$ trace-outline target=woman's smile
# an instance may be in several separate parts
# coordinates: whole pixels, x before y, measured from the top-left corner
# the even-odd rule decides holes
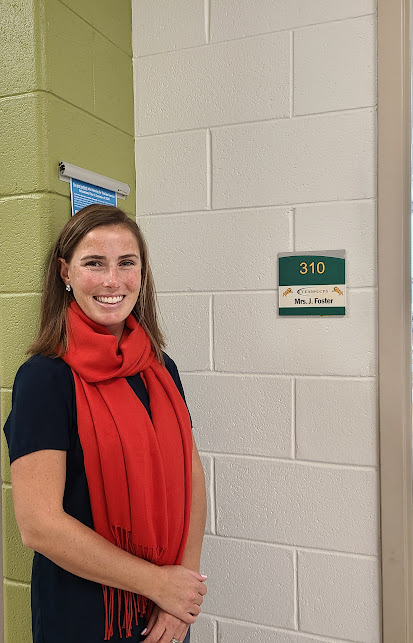
[[[121,295],[119,296],[94,296],[93,298],[98,302],[102,304],[109,305],[113,306],[120,303],[124,300],[125,296],[126,295]]]

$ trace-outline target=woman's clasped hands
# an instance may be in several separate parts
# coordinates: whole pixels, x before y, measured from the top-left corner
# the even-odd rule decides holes
[[[182,566],[164,566],[159,568],[161,576],[161,582],[155,600],[155,605],[146,628],[142,633],[146,636],[146,643],[169,643],[173,639],[183,642],[190,624],[194,623],[201,610],[203,599],[207,592],[205,582],[207,577]]]

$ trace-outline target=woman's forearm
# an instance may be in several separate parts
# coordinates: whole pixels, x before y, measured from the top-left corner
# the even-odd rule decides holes
[[[123,551],[89,528],[62,511],[62,514],[44,522],[43,527],[33,539],[32,547],[69,572],[92,581],[146,596],[169,613],[188,624],[195,622],[206,590],[201,577],[193,572],[178,566],[166,566],[160,567]]]
[[[206,592],[202,578],[193,570],[186,569],[182,566],[158,566],[125,552],[74,518],[65,513],[62,507],[66,469],[66,452],[45,450],[23,456],[12,463],[11,468],[14,505],[17,522],[25,545],[41,553],[61,567],[74,574],[95,582],[144,595],[168,612],[188,623],[193,623],[199,611],[203,596]]]
[[[206,501],[205,478],[201,461],[194,441],[193,446],[193,456],[192,467],[193,471],[192,478],[192,493],[191,512],[188,538],[183,558],[181,563],[184,567],[199,572],[202,544],[205,530],[206,516]]]
[[[161,568],[142,559],[136,557],[122,550],[62,510],[60,515],[51,517],[39,529],[34,529],[25,544],[45,556],[64,569],[76,575],[95,582],[140,594],[152,599],[159,594],[159,585],[161,581]]]

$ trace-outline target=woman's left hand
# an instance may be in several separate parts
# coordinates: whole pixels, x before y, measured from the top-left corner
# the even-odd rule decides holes
[[[183,642],[189,628],[188,624],[176,617],[166,612],[156,605],[155,604],[144,635],[145,637],[145,643],[169,643],[173,639]]]

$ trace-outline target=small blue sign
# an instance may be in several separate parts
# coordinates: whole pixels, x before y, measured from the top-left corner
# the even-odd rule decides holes
[[[70,179],[71,191],[71,196],[72,216],[81,209],[89,205],[98,203],[117,206],[117,197],[116,192],[94,185],[85,182],[77,179],[72,178]]]

